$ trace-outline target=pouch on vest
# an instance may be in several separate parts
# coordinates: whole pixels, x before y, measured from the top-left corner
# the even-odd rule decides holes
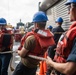
[[[1,35],[0,44],[0,52],[7,51],[11,50],[10,49],[10,44],[12,43],[10,43],[12,35],[5,33],[7,34],[3,34]]]

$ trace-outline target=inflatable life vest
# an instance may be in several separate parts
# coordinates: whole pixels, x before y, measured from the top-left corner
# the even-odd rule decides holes
[[[35,35],[34,36],[36,40],[36,45],[34,49],[34,50],[29,51],[29,54],[31,54],[39,56],[43,55],[45,51],[46,51],[48,47],[55,44],[53,37],[53,36],[50,32],[49,30],[43,30],[45,31],[41,30],[34,30],[30,32],[29,32],[22,38],[20,48],[19,46],[18,50],[21,50],[27,37],[31,35]]]
[[[0,36],[0,52],[7,51],[11,50],[13,43],[13,39],[12,34],[5,32],[7,33],[2,32]]]
[[[69,30],[62,34],[59,40],[57,45],[56,52],[54,59],[56,62],[62,63],[66,62],[66,60],[72,49],[73,42],[76,37],[76,23],[74,23],[69,29]]]

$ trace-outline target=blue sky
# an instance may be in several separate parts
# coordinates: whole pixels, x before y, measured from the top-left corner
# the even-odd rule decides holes
[[[38,2],[42,0],[1,0],[0,5],[0,17],[2,17],[6,19],[7,21],[7,23],[9,23],[13,25],[14,27],[16,24],[17,23],[21,20],[19,19],[21,19],[23,23],[30,22],[32,21],[32,16],[33,18],[34,13],[38,11]]]

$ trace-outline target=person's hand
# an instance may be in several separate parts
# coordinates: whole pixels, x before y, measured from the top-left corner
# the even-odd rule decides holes
[[[18,53],[18,50],[14,51],[17,53]]]
[[[20,57],[20,50],[16,50],[16,52]]]
[[[53,61],[48,55],[46,61],[47,66],[48,66],[52,67],[52,63]]]
[[[15,52],[19,54],[20,50],[16,50]]]
[[[56,75],[58,74],[54,71],[56,70],[52,70],[50,74],[51,75]]]

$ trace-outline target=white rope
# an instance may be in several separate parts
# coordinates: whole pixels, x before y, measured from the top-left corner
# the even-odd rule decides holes
[[[44,61],[47,59],[45,58],[32,55],[28,55],[28,57],[39,60]],[[0,52],[0,54],[4,54],[11,53],[16,53],[16,51],[8,51],[6,52]]]
[[[4,54],[11,53],[16,53],[16,51],[7,51],[5,52],[0,52],[0,54]]]
[[[32,55],[28,55],[28,57],[39,60],[44,61],[47,59],[45,58]]]

